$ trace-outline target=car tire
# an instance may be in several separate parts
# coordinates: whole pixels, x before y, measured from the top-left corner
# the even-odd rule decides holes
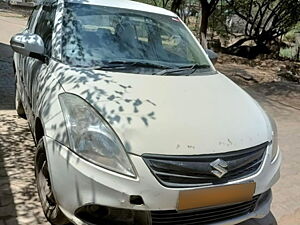
[[[15,86],[15,103],[16,109],[18,116],[19,116],[24,119],[26,119],[26,116],[25,111],[23,107],[22,101],[21,101],[19,93],[17,87],[17,83]]]
[[[36,182],[38,193],[44,214],[48,221],[53,225],[71,225],[70,221],[64,215],[59,208],[54,196],[52,189],[50,178],[47,161],[46,152],[44,146],[43,137],[38,143],[36,150],[35,159],[35,172]]]

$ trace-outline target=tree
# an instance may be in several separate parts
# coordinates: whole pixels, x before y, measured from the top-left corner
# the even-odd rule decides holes
[[[235,36],[240,38],[237,42],[227,48],[228,52],[237,52],[239,48],[241,48],[244,43],[248,41],[252,41],[257,45],[252,48],[255,51],[250,54],[252,58],[262,53],[271,53],[271,47],[276,42],[279,37],[287,33],[300,19],[300,0],[230,0],[226,0],[227,4],[240,19],[243,20],[245,25],[243,33]]]
[[[200,0],[201,6],[201,13],[200,32],[200,39],[201,43],[204,48],[207,48],[207,40],[206,42],[208,26],[209,18],[212,14],[216,8],[219,1],[220,0]]]
[[[216,8],[218,4],[219,0],[197,0],[200,2],[201,6],[201,21],[199,25],[199,31],[200,29],[199,35],[201,42],[202,46],[205,48],[207,48],[207,42],[206,42],[208,26],[209,18],[212,14]],[[174,12],[178,14],[179,13],[179,9],[185,4],[185,0],[173,0],[171,6],[171,10]]]
[[[184,2],[184,0],[173,0],[172,4],[171,5],[171,11],[176,12],[174,13],[178,12],[178,11],[183,4]]]

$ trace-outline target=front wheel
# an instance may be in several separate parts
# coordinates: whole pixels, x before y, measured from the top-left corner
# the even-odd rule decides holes
[[[45,216],[49,222],[53,225],[62,225],[71,224],[61,211],[58,206],[54,197],[48,168],[48,164],[45,151],[43,139],[41,139],[37,146],[35,158],[35,173],[37,188],[39,196]]]

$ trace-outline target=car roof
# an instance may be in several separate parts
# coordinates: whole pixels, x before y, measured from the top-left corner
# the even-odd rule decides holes
[[[65,0],[66,2],[73,3],[77,3],[94,5],[110,7],[126,9],[141,11],[165,15],[176,17],[178,16],[174,13],[170,11],[163,8],[158,7],[134,1],[126,0]]]

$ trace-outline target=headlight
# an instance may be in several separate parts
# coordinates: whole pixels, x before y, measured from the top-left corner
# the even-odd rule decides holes
[[[277,127],[275,122],[273,118],[269,116],[269,120],[271,124],[272,130],[272,161],[274,160],[277,154],[279,149],[278,142],[278,138]]]
[[[135,177],[134,170],[121,142],[110,126],[108,124],[89,104],[79,97],[72,94],[65,93],[58,95],[64,116],[67,128],[69,139],[71,149],[84,158],[102,167],[128,176]]]

